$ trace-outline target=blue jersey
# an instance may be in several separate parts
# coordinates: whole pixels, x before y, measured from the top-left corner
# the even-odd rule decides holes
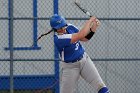
[[[60,56],[62,60],[63,61],[68,63],[70,62],[74,62],[80,59],[84,53],[84,49],[80,43],[79,41],[75,42],[76,43],[71,43],[71,38],[73,33],[77,33],[79,31],[76,27],[72,25],[68,25],[66,29],[67,33],[62,35],[59,35],[55,34],[54,37],[54,42],[59,52]]]

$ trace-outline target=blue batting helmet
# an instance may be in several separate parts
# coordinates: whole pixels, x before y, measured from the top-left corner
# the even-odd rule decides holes
[[[66,21],[64,17],[57,14],[54,14],[50,19],[50,23],[51,27],[55,29],[59,29],[65,26],[66,25],[67,25]]]

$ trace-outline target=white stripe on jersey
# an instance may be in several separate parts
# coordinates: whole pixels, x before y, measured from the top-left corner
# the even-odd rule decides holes
[[[61,54],[61,60],[64,61],[64,48]]]
[[[58,39],[71,39],[72,35],[73,34],[66,34],[62,35],[58,35]]]

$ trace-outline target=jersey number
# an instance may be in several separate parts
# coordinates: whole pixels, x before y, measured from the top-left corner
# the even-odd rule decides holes
[[[75,50],[78,50],[79,46],[79,43],[76,43],[76,47]]]

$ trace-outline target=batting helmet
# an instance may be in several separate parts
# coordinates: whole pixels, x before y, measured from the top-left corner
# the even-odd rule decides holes
[[[50,23],[51,27],[55,29],[59,29],[67,25],[66,21],[64,17],[57,14],[54,14],[50,19]]]

